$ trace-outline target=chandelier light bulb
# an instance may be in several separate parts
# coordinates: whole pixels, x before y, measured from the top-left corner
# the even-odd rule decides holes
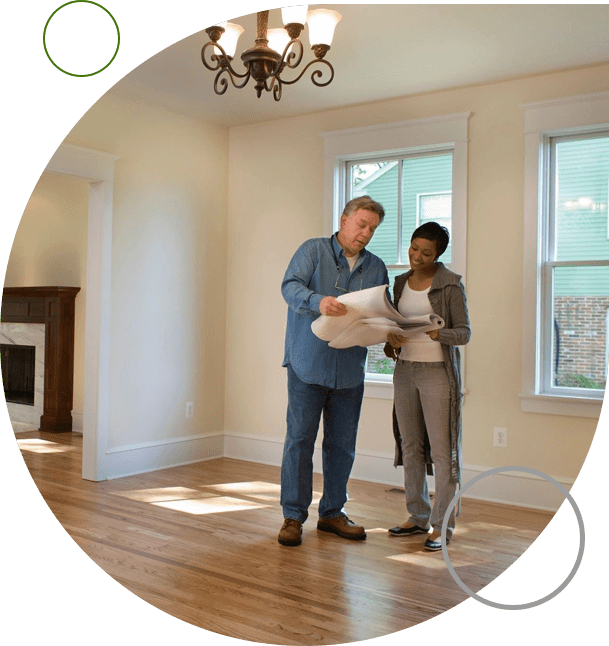
[[[283,54],[285,48],[290,41],[290,37],[284,28],[276,28],[267,30],[268,47],[274,50],[281,55]]]
[[[244,29],[243,27],[237,24],[228,22],[225,26],[225,31],[221,36],[218,42],[223,48],[228,56],[232,58],[235,54],[238,40]],[[216,53],[220,53],[218,49]]]
[[[333,10],[321,9],[316,9],[308,12],[307,19],[309,30],[309,38],[311,47],[319,45],[323,45],[330,47],[333,38],[335,27],[342,18],[341,14]]]
[[[299,24],[304,25],[307,20],[308,5],[299,5],[295,6],[291,6],[282,8],[282,20],[284,25],[293,24]]]

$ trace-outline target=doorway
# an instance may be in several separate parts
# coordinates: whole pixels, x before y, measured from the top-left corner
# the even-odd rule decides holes
[[[105,461],[108,426],[110,301],[111,275],[114,165],[117,156],[107,153],[69,144],[61,144],[46,167],[45,171],[86,179],[89,186],[85,314],[83,433],[82,475],[85,480],[99,481],[106,479]]]

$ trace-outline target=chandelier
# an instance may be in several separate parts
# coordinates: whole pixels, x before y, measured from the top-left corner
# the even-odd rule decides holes
[[[291,85],[297,82],[312,65],[329,67],[329,79],[323,80],[325,70],[315,69],[311,75],[311,80],[317,87],[324,87],[330,84],[334,77],[334,68],[324,57],[330,48],[336,24],[341,20],[342,16],[334,11],[323,9],[308,10],[308,4],[282,8],[282,20],[285,28],[268,29],[269,10],[257,12],[257,35],[254,46],[241,54],[241,59],[245,67],[244,73],[237,72],[232,66],[238,40],[244,29],[239,25],[227,22],[219,23],[205,30],[211,40],[202,47],[201,58],[206,68],[217,73],[214,82],[214,91],[219,95],[226,93],[229,78],[236,88],[242,88],[253,78],[258,99],[264,90],[272,93],[276,102],[281,99],[283,85]],[[306,22],[308,23],[309,39],[315,58],[306,65],[297,77],[289,81],[282,77],[283,73],[298,67],[302,61],[304,49],[300,38]]]

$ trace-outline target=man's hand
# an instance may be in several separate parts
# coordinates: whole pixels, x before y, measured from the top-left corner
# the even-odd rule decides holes
[[[425,333],[434,341],[438,340],[439,336],[439,331],[436,329],[432,330]]]
[[[320,312],[328,316],[342,316],[347,314],[347,307],[335,298],[330,296],[322,298],[319,307]]]

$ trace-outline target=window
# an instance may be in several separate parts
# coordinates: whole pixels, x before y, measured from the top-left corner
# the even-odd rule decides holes
[[[452,164],[453,160],[452,150],[442,150],[435,152],[404,154],[396,159],[356,160],[349,161],[345,167],[346,179],[345,184],[346,188],[345,203],[353,198],[368,195],[383,205],[386,213],[382,226],[378,228],[367,249],[383,259],[387,265],[391,289],[396,276],[408,270],[408,250],[412,233],[421,223],[434,220],[451,229]],[[394,370],[394,362],[383,355],[383,345],[369,347],[366,370],[367,376],[389,381]],[[450,263],[451,247],[442,255],[442,262]]]
[[[609,308],[609,242],[607,238],[609,158],[609,105],[609,92],[584,97],[525,106],[526,141],[524,314],[523,329],[523,391],[521,395],[522,410],[594,417],[600,413],[607,375],[607,312]],[[543,129],[544,122],[551,127]]]
[[[543,319],[542,334],[548,340],[541,346],[546,352],[542,357],[541,378],[543,391],[574,396],[603,397],[606,380],[605,358],[606,350],[605,313],[609,305],[609,242],[602,234],[606,225],[608,196],[606,179],[609,175],[609,131],[604,133],[548,138],[550,172],[547,184],[549,213],[544,250],[542,283],[544,291],[542,314]]]
[[[344,205],[349,199],[367,194],[384,205],[386,216],[367,248],[384,260],[388,267],[391,290],[395,276],[408,270],[408,249],[412,232],[423,222],[435,220],[447,227],[451,233],[451,245],[441,259],[465,279],[467,158],[467,131],[470,112],[451,115],[324,133],[325,173],[326,236],[337,230]],[[369,349],[365,397],[392,398],[393,362],[385,358],[381,345]]]

